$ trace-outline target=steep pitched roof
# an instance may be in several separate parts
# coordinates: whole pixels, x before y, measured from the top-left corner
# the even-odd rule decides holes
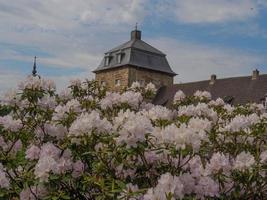
[[[112,49],[105,53],[110,53],[121,50],[129,48],[133,48],[144,51],[157,54],[164,56],[166,55],[157,49],[148,44],[142,40],[136,39],[132,39],[134,40],[131,40],[120,45]]]
[[[105,57],[102,60],[98,68],[92,72],[98,72],[104,70],[111,69],[122,66],[129,65],[139,67],[146,69],[157,71],[169,74],[169,75],[173,76],[177,75],[172,70],[166,58],[166,55],[157,49],[148,44],[141,39],[141,31],[136,30],[131,32],[131,40],[116,47],[112,49],[105,53]],[[118,53],[122,55],[120,63],[118,62],[117,57]],[[108,65],[105,61],[107,56],[109,60]]]
[[[170,104],[172,101],[175,94],[178,90],[182,90],[186,95],[193,95],[197,90],[206,91],[210,92],[213,99],[222,98],[233,98],[233,104],[245,104],[251,102],[260,103],[265,96],[267,92],[267,74],[262,75],[258,75],[257,79],[253,80],[251,76],[220,79],[215,80],[213,84],[210,84],[210,80],[196,82],[177,84],[167,87],[162,87],[158,92],[154,100],[154,104]]]

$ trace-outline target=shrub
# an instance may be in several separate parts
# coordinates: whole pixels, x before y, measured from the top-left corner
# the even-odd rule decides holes
[[[100,87],[93,81],[72,81],[70,87],[57,95],[53,82],[36,77],[28,77],[25,81],[19,84],[18,90],[7,95],[1,105],[0,130],[0,198],[5,199],[130,199],[149,200],[196,199],[263,199],[267,194],[266,176],[267,162],[266,137],[267,116],[264,109],[261,105],[253,104],[234,106],[226,104],[221,99],[213,100],[208,92],[197,91],[194,96],[186,96],[180,91],[175,95],[174,103],[169,108],[149,103],[155,94],[155,89],[152,84],[144,88],[134,86],[120,93],[107,92],[105,88]]]

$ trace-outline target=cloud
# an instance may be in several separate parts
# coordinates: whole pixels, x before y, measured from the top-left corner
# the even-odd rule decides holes
[[[45,0],[47,1],[38,0],[0,1],[0,59],[1,71],[0,76],[1,80],[0,91],[4,91],[15,86],[17,81],[25,77],[30,72],[23,72],[21,67],[19,71],[14,71],[15,67],[5,63],[9,61],[24,64],[28,62],[31,70],[33,55],[38,57],[38,64],[44,66],[44,68],[64,69],[77,69],[77,73],[68,74],[67,70],[59,76],[46,77],[56,80],[60,87],[67,83],[69,79],[79,77],[93,78],[93,74],[89,73],[98,66],[105,51],[113,47],[114,44],[118,44],[127,39],[129,28],[134,26],[135,22],[142,22],[146,15],[146,5],[147,0],[115,0],[117,1],[101,0],[97,1],[93,0]]]
[[[5,49],[5,54],[0,55],[0,59],[11,59],[19,61],[30,61],[35,54],[47,52],[47,55],[40,55],[40,62],[49,66],[75,68],[77,67],[87,69],[88,67],[92,70],[97,67],[103,54],[103,50],[111,45],[115,41],[124,38],[123,33],[130,31],[126,26],[134,26],[135,22],[143,20],[146,14],[145,5],[146,0],[119,0],[111,2],[108,0],[102,0],[98,1],[92,0],[49,0],[45,1],[25,0],[19,1],[0,1],[0,46],[3,47],[2,43],[11,44],[15,44],[15,48]],[[22,52],[18,50],[29,48],[34,47],[36,51],[31,55],[25,55],[25,51]],[[110,34],[107,38],[107,29]]]
[[[201,4],[198,0],[111,0],[30,0],[8,1],[0,0],[0,66],[0,92],[16,85],[17,80],[24,78],[30,72],[24,72],[25,63],[29,63],[29,69],[31,69],[33,56],[38,56],[38,63],[48,71],[56,70],[60,76],[48,76],[54,80],[62,87],[69,79],[77,77],[93,77],[91,71],[97,67],[103,56],[104,52],[129,39],[129,32],[133,27],[135,22],[146,23],[148,18],[157,25],[163,25],[167,21],[174,19],[180,23],[197,24],[210,24],[254,19],[267,4],[265,0],[201,0]],[[223,76],[238,75],[242,73],[247,73],[251,66],[257,66],[261,61],[261,56],[228,49],[215,47],[183,41],[164,38],[151,40],[151,44],[166,52],[170,62],[179,75],[176,81],[184,81],[206,79],[210,72]],[[266,32],[261,32],[261,27],[256,25],[251,27],[249,32],[252,36],[265,35]],[[7,60],[17,64],[23,63],[24,67],[19,72],[13,71],[16,67],[7,64]],[[228,27],[224,30],[216,30],[215,34],[223,34],[234,29]],[[248,32],[241,24],[234,32]]]
[[[19,72],[10,70],[1,70],[0,77],[0,99],[1,101],[1,96],[7,91],[16,87],[18,81],[24,80],[23,79],[23,74]]]
[[[201,80],[205,80],[209,79],[211,74],[217,74],[218,78],[221,78],[237,76],[249,76],[254,68],[260,68],[262,63],[266,62],[266,58],[263,56],[248,52],[244,52],[239,50],[213,46],[202,44],[182,41],[166,38],[157,38],[149,41],[154,46],[158,48],[167,54],[167,58],[173,70],[178,74],[175,79],[176,82],[187,82]]]
[[[80,18],[81,21],[87,24],[93,23],[102,24],[111,24],[113,25],[125,23],[134,23],[138,21],[142,21],[145,16],[145,6],[146,0],[119,0],[113,1],[107,0],[104,0],[100,1],[90,1],[90,6],[89,6],[81,13]]]
[[[169,17],[172,15],[174,19],[181,23],[196,24],[209,24],[229,22],[235,22],[242,21],[256,17],[260,11],[267,3],[262,0],[200,0],[177,0],[173,1],[163,0],[156,6],[162,15]]]

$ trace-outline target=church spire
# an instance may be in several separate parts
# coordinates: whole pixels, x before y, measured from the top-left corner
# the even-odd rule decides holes
[[[32,72],[32,76],[36,76],[37,75],[36,62],[36,58],[37,58],[35,55],[34,60],[33,68]]]

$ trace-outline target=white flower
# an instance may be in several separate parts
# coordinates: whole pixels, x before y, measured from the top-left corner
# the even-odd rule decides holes
[[[195,156],[188,162],[188,166],[190,170],[192,176],[199,179],[200,176],[203,175],[204,171],[203,164],[202,166],[201,158],[199,156]]]
[[[49,172],[57,168],[57,164],[56,160],[52,157],[50,156],[46,156],[44,157],[40,157],[40,158],[37,164],[36,164],[34,173],[37,179],[38,178],[39,178],[41,182],[48,182]]]
[[[257,123],[260,121],[260,117],[256,114],[255,113],[247,116],[243,115],[238,115],[233,118],[230,122],[230,123],[225,126],[224,129],[226,131],[238,132],[239,131],[244,130]]]
[[[217,97],[216,101],[213,100],[208,103],[209,105],[218,106],[224,106],[225,104],[223,100],[224,99],[218,98]]]
[[[20,200],[36,200],[36,196],[37,197],[41,199],[44,198],[47,194],[48,193],[46,189],[43,185],[38,185],[36,186],[32,186],[29,188],[24,188],[20,193]]]
[[[126,103],[130,105],[131,107],[136,109],[138,108],[140,103],[142,102],[143,98],[141,94],[142,93],[130,91],[128,91],[126,92],[121,95],[121,99],[120,102],[122,103]]]
[[[126,187],[120,195],[118,199],[125,199],[123,198],[127,196],[125,195],[131,194],[138,191],[139,190],[138,185],[133,185],[132,183],[128,183],[126,186]],[[141,200],[141,199],[140,195],[134,195],[134,197],[126,198],[129,200],[136,200],[140,199]]]
[[[70,82],[71,86],[75,86],[80,87],[82,83],[82,81],[81,80],[77,78],[78,79],[74,79],[70,80]]]
[[[196,182],[195,178],[189,173],[184,173],[186,174],[183,174],[180,176],[179,177],[181,181],[184,186],[184,194],[190,194],[194,191]]]
[[[18,104],[20,99],[20,95],[18,95],[16,90],[10,90],[4,95],[3,104],[6,105],[14,105]]]
[[[144,115],[148,116],[151,120],[159,120],[157,119],[164,120],[170,120],[172,119],[174,114],[173,113],[172,111],[165,107],[159,105],[155,105],[157,106],[154,106],[146,112],[144,112]]]
[[[214,122],[218,119],[218,116],[216,112],[206,104],[204,103],[198,103],[196,106],[194,105],[183,106],[179,107],[178,111],[178,115],[181,116],[185,115],[188,116],[193,116],[206,117],[210,119]]]
[[[96,133],[106,132],[110,132],[112,128],[112,126],[110,122],[105,118],[101,119],[99,113],[95,111],[92,111],[90,114],[86,113],[82,113],[72,124],[69,131],[69,136],[76,136],[76,137],[84,135],[90,135],[93,130],[95,130],[98,132]]]
[[[194,117],[190,119],[188,123],[188,127],[196,130],[196,132],[206,131],[209,132],[211,130],[212,126],[212,122],[207,119],[203,119],[198,117]]]
[[[38,105],[43,108],[48,109],[46,108],[50,109],[54,109],[55,108],[57,103],[56,104],[56,100],[54,96],[44,95],[46,96],[44,96],[40,99],[38,101]]]
[[[223,108],[230,114],[234,111],[235,108],[229,104],[225,104]]]
[[[43,89],[48,91],[52,91],[56,89],[56,85],[55,85],[54,81],[48,79],[46,80],[42,79],[42,85]]]
[[[27,159],[32,160],[39,159],[40,150],[39,147],[35,146],[36,145],[32,145],[27,149],[26,154],[26,156],[25,156]]]
[[[229,159],[223,154],[218,152],[213,154],[209,162],[206,167],[206,170],[207,174],[220,172],[219,171],[219,170],[223,170],[223,172],[227,172],[231,169],[231,165]]]
[[[10,184],[9,179],[7,177],[6,173],[4,171],[5,169],[1,163],[0,164],[0,188],[9,188]]]
[[[145,89],[146,91],[150,91],[154,93],[156,93],[156,88],[154,84],[150,82],[150,83],[147,84]]]
[[[127,145],[127,147],[136,147],[137,143],[137,142],[141,142],[145,141],[145,135],[152,132],[153,131],[153,127],[150,120],[146,117],[142,115],[139,113],[138,113],[134,115],[130,114],[128,118],[124,120],[122,121],[124,121],[121,127],[119,127],[119,136],[116,140],[118,144],[122,144],[126,143]]]
[[[65,88],[67,89],[62,90],[59,94],[60,99],[67,100],[71,99],[72,98],[71,89],[69,88]]]
[[[132,83],[131,88],[132,89],[137,89],[141,87],[140,83],[137,81],[136,81]]]
[[[112,108],[114,106],[121,105],[119,104],[126,103],[133,108],[137,109],[141,103],[143,99],[141,93],[132,91],[127,91],[120,95],[119,93],[107,93],[105,97],[100,101],[100,105],[102,109]]]
[[[73,99],[69,101],[68,101],[66,105],[58,105],[55,109],[55,113],[53,114],[53,118],[51,119],[56,120],[60,120],[64,119],[67,115],[68,113],[73,112],[78,113],[82,111],[81,108],[80,102],[78,100],[74,99]]]
[[[250,152],[247,153],[243,151],[244,152],[242,152],[238,155],[237,156],[234,162],[234,169],[242,170],[250,168],[255,162],[254,156],[250,154]]]
[[[200,198],[204,199],[206,197],[218,197],[219,195],[219,184],[212,179],[212,178],[204,176],[205,177],[201,176],[199,182],[198,180],[198,184],[195,187],[195,193],[196,193],[198,198]]]
[[[211,94],[209,92],[205,91],[201,91],[197,90],[194,94],[194,96],[200,98],[201,100],[204,99],[209,99],[207,100],[211,99]]]
[[[51,80],[47,80],[43,79],[38,76],[28,76],[27,79],[19,83],[18,88],[21,90],[27,89],[40,90],[50,91],[55,90],[55,85],[53,81]]]
[[[156,187],[154,188],[149,189],[145,195],[144,196],[144,200],[167,200],[167,196],[166,195],[172,194],[174,198],[172,198],[173,200],[176,199],[182,199],[184,195],[184,186],[180,179],[176,176],[173,176],[169,173],[168,173],[161,175],[161,176]]]
[[[40,153],[39,159],[35,167],[34,173],[36,178],[38,178],[42,182],[46,182],[48,181],[49,173],[52,172],[56,174],[62,174],[66,171],[72,169],[72,166],[71,155],[68,149],[64,151],[63,155],[61,155],[62,151],[53,144],[51,143],[45,143],[42,147]]]
[[[14,131],[14,132],[17,131],[23,127],[21,120],[17,119],[15,119],[10,115],[5,115],[7,116],[0,117],[0,125],[2,125],[3,126],[5,130]]]
[[[174,96],[173,102],[176,103],[177,103],[183,100],[183,98],[184,100],[186,96],[183,91],[180,90],[176,92]]]
[[[46,123],[44,126],[44,129],[45,133],[49,135],[57,138],[58,139],[64,139],[64,135],[65,137],[67,133],[67,128],[65,127],[61,124],[50,124]]]
[[[267,150],[265,151],[263,151],[260,155],[260,159],[261,163],[265,163],[267,160]]]

